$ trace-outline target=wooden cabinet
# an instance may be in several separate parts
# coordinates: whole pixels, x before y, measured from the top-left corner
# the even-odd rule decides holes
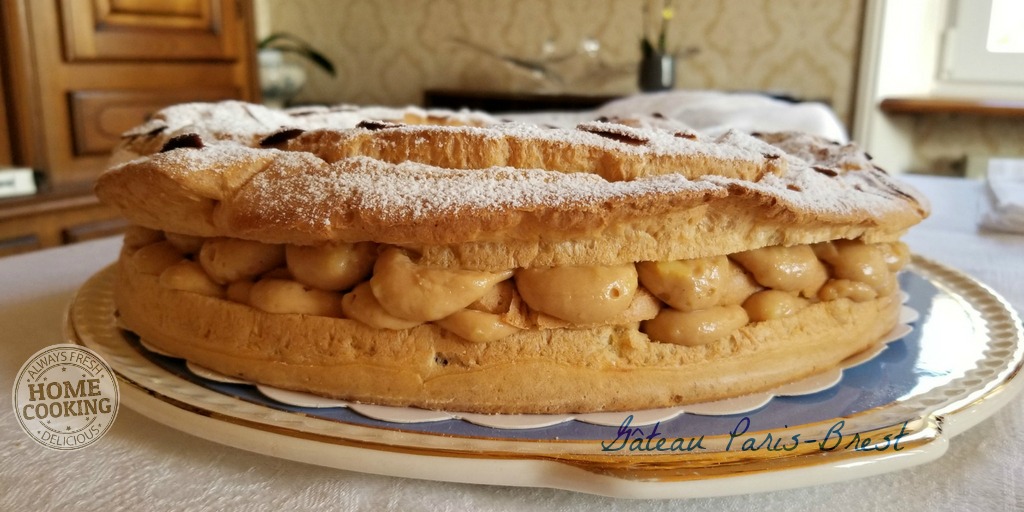
[[[232,61],[253,48],[238,37],[241,17],[237,11],[240,7],[232,0],[62,0],[60,4],[61,22],[65,42],[66,60],[70,62],[111,59],[117,60],[182,61],[199,60]]]
[[[43,191],[34,203],[46,203],[48,195],[60,200],[58,210],[36,204],[33,215],[56,217],[55,210],[66,211],[84,206],[68,199],[68,194],[91,195],[91,183],[105,169],[111,149],[118,143],[120,133],[144,121],[154,111],[175,103],[229,99],[259,100],[251,0],[3,0],[0,4],[0,95],[0,165],[30,166],[44,176]],[[21,202],[0,199],[0,244],[6,234],[18,231],[5,228],[7,222],[27,222],[21,217],[3,214]],[[103,221],[103,207],[92,202],[88,208],[93,214],[88,221]],[[76,239],[76,235],[59,236],[45,235],[40,245]]]
[[[0,65],[0,168],[11,165],[13,161],[11,150],[11,140],[10,131],[8,125],[6,104],[5,100],[6,96],[4,84],[5,80],[5,73],[2,65]],[[0,63],[4,62],[1,56],[0,58]]]
[[[24,104],[13,113],[22,136],[15,141],[22,163],[43,171],[52,185],[88,182],[101,172],[119,133],[143,121],[146,115],[166,105],[184,101],[238,98],[254,100],[258,95],[254,69],[255,44],[253,40],[251,3],[231,0],[12,0],[3,3],[5,42],[10,55],[8,71],[16,103]]]
[[[91,187],[79,186],[69,186],[59,190],[46,191],[36,196],[8,199],[0,203],[0,257],[13,254],[116,234],[127,228],[127,223],[99,201],[91,192]]]

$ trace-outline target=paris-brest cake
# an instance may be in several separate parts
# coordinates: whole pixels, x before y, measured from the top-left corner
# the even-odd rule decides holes
[[[155,348],[225,374],[273,386],[365,403],[487,413],[550,413],[635,410],[715,400],[768,389],[831,368],[876,342],[896,324],[901,299],[895,275],[910,259],[899,236],[929,213],[927,203],[916,191],[892,179],[857,148],[798,133],[705,135],[659,116],[594,120],[569,129],[504,122],[484,114],[382,108],[324,107],[280,111],[238,102],[171,106],[127,134],[95,192],[132,222],[119,259],[115,299],[121,322]]]

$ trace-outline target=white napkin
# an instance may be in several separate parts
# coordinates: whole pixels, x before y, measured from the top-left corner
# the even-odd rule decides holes
[[[640,94],[623,98],[606,104],[597,110],[599,115],[614,116],[626,116],[638,113],[659,113],[668,118],[680,121],[697,130],[709,133],[718,133],[731,129],[749,132],[800,131],[817,135],[842,143],[848,142],[848,136],[843,125],[831,108],[821,103],[811,102],[793,103],[772,98],[763,94],[700,90],[676,90],[664,92]]]
[[[990,159],[987,174],[987,201],[983,201],[980,225],[985,228],[1000,231],[1024,234],[1024,159]]]
[[[570,128],[581,122],[592,120],[600,116],[623,117],[639,114],[659,114],[709,134],[716,134],[730,128],[746,132],[801,131],[817,135],[839,142],[848,142],[848,135],[842,123],[832,109],[823,104],[814,102],[792,103],[753,93],[734,93],[704,90],[675,90],[656,93],[643,93],[625,97],[608,103],[594,110],[579,112],[541,112],[501,114],[500,117],[516,121],[551,125]]]

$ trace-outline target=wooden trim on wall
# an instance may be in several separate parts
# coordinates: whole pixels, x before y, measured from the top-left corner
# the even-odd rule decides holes
[[[259,67],[256,47],[258,39],[256,33],[254,0],[235,0],[231,2],[235,7],[234,12],[242,29],[241,51],[235,67],[238,84],[247,84],[247,90],[242,91],[242,99],[259,104],[262,100],[261,87],[259,81]]]
[[[21,0],[25,6],[30,29],[27,37],[35,63],[32,74],[37,86],[37,97],[34,102],[39,108],[37,119],[45,122],[30,132],[35,138],[44,140],[46,145],[41,152],[42,157],[36,165],[47,173],[48,180],[51,184],[62,185],[69,183],[91,181],[103,164],[102,159],[74,159],[69,135],[70,115],[66,100],[67,84],[78,82],[64,62],[61,40],[61,29],[57,5],[53,2],[38,2],[31,0]]]
[[[7,114],[12,160],[13,164],[40,169],[46,167],[45,154],[45,141],[40,138],[30,135],[35,133],[42,118],[39,109],[38,93],[39,87],[33,56],[29,46],[29,20],[25,4],[26,0],[0,1],[0,19],[4,24],[1,32],[4,64],[7,75],[5,94],[10,98],[19,98],[7,104]]]
[[[13,162],[13,158],[11,144],[11,136],[8,124],[7,109],[6,105],[9,99],[5,92],[6,87],[4,83],[6,74],[4,67],[6,60],[3,56],[2,51],[0,51],[0,166],[10,166]],[[0,50],[5,46],[0,41]]]
[[[959,114],[976,116],[999,117],[1006,117],[1024,119],[1024,100],[1008,100],[926,97],[895,97],[883,99],[878,107],[886,114],[904,114],[911,115],[934,114]]]

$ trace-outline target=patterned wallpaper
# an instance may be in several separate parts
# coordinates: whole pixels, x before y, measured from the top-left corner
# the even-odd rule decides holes
[[[340,72],[336,79],[314,70],[297,101],[311,103],[418,104],[425,88],[624,94],[636,92],[636,69],[640,56],[639,40],[644,32],[644,0],[256,0],[260,34],[282,30],[300,35],[332,58]],[[667,33],[668,47],[678,52],[695,47],[699,52],[678,62],[676,87],[731,90],[761,90],[827,101],[847,125],[851,124],[864,0],[670,0],[676,9]],[[1024,124],[1018,120],[924,115],[914,121],[916,170],[957,169],[966,155],[1024,155]],[[546,64],[546,77],[505,63],[497,55]]]
[[[420,103],[424,88],[623,94],[635,92],[645,1],[633,0],[257,0],[257,8],[263,19],[259,31],[288,31],[302,36],[333,59],[340,71],[336,79],[311,70],[310,81],[296,101],[395,104]],[[849,121],[856,67],[863,0],[674,0],[675,12],[667,33],[668,47],[680,52],[694,46],[700,53],[678,62],[676,87],[734,90],[763,90],[828,101],[843,119]],[[500,55],[547,65],[544,72],[531,72],[503,62]]]

